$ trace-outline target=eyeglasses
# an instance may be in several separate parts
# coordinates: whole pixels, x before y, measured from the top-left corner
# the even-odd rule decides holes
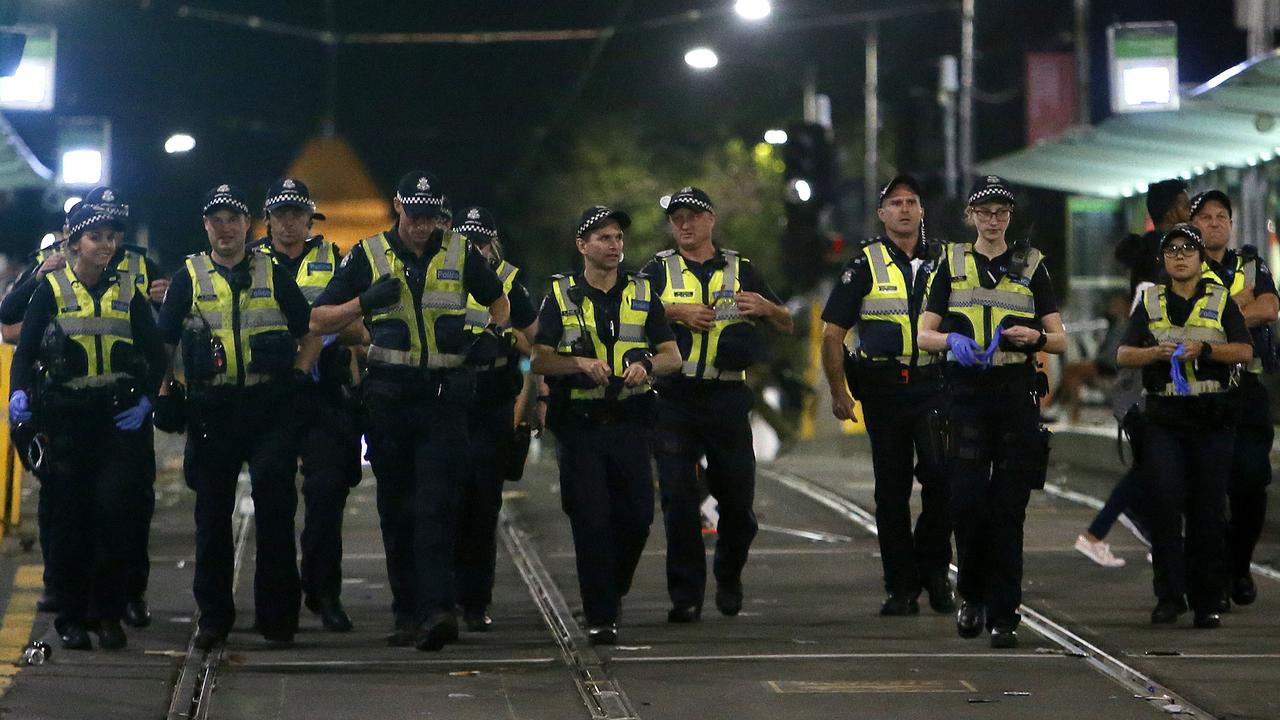
[[[1198,254],[1198,247],[1187,244],[1170,245],[1163,248],[1163,256],[1171,258],[1181,256],[1185,256],[1189,257]]]
[[[974,209],[973,212],[975,218],[982,222],[986,222],[992,219],[997,219],[1002,222],[1009,219],[1011,214],[1011,210],[1007,208],[1002,208],[995,211],[991,211],[980,209]]]

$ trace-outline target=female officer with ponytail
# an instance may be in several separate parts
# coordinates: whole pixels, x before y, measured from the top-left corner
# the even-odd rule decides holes
[[[1179,223],[1164,236],[1159,247],[1168,281],[1145,289],[1131,317],[1117,355],[1119,366],[1143,368],[1147,423],[1142,460],[1152,536],[1153,586],[1158,601],[1150,616],[1153,624],[1172,624],[1186,609],[1189,598],[1197,628],[1219,627],[1218,607],[1225,582],[1225,544],[1226,486],[1231,467],[1235,413],[1228,392],[1238,371],[1233,365],[1250,362],[1254,351],[1244,317],[1225,287],[1202,278],[1201,265],[1207,255],[1200,233],[1194,226]]]
[[[918,332],[919,348],[932,352],[948,351],[943,374],[950,394],[948,466],[959,571],[957,589],[962,601],[957,617],[957,629],[962,638],[977,637],[985,627],[991,631],[991,647],[1016,648],[1021,594],[1023,529],[1030,488],[1042,486],[1048,451],[1039,431],[1038,385],[1035,358],[1037,352],[1063,353],[1066,343],[1065,331],[1041,253],[1027,244],[1006,242],[1015,196],[999,176],[985,176],[971,192],[965,217],[978,231],[973,244],[953,243],[934,281]]]
[[[125,611],[131,531],[142,508],[133,490],[150,453],[150,434],[142,431],[151,413],[151,402],[145,390],[157,387],[164,368],[163,348],[145,292],[130,274],[112,262],[123,235],[123,220],[96,205],[78,204],[67,217],[69,259],[66,265],[47,274],[27,307],[11,374],[10,422],[35,422],[46,439],[47,453],[37,469],[42,482],[57,487],[58,507],[50,516],[50,561],[59,580],[59,609],[55,625],[65,649],[92,649],[90,630],[97,632],[101,649],[121,649],[128,643],[120,622]]]

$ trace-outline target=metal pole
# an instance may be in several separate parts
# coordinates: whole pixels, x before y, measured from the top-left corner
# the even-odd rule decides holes
[[[1089,0],[1075,0],[1075,46],[1077,101],[1077,122],[1081,125],[1089,125],[1091,121],[1091,105],[1090,90],[1091,84],[1089,54]]]
[[[939,75],[938,102],[942,113],[943,123],[945,179],[948,198],[956,198],[959,192],[958,185],[956,109],[956,93],[958,86],[956,56],[948,55],[939,58]]]
[[[806,123],[814,123],[818,122],[817,96],[816,87],[816,68],[811,65],[805,69],[803,91],[803,109],[804,119]]]
[[[962,11],[959,105],[959,170],[962,180],[971,177],[974,159],[973,111],[975,0],[962,0]]]
[[[878,28],[875,22],[867,24],[865,40],[865,83],[864,88],[865,110],[864,179],[864,213],[869,235],[874,235],[876,222],[870,210],[876,205],[878,194],[878,131],[880,122],[878,103]]]

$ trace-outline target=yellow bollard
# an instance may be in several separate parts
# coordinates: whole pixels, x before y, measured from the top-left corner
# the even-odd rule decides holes
[[[8,399],[10,395],[10,370],[12,363],[14,348],[8,344],[0,344],[0,392],[5,402],[5,411],[0,421],[0,472],[4,473],[0,481],[0,537],[4,537],[17,530],[20,522],[21,514],[21,495],[22,467],[15,450],[12,446],[8,420]]]

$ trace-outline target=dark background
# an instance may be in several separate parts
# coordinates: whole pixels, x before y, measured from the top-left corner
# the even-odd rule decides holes
[[[17,4],[19,22],[55,24],[58,29],[57,109],[51,113],[6,112],[18,132],[49,167],[55,167],[56,116],[105,115],[113,123],[113,180],[149,227],[152,250],[167,267],[203,242],[197,205],[202,192],[219,182],[242,183],[256,200],[324,123],[330,76],[334,81],[335,130],[351,142],[389,198],[398,175],[414,166],[429,167],[443,178],[455,205],[492,204],[507,224],[519,225],[527,192],[552,170],[574,160],[565,151],[600,119],[629,124],[661,153],[677,154],[736,137],[756,143],[762,131],[800,118],[804,69],[816,67],[818,90],[832,97],[836,139],[846,177],[861,176],[863,25],[832,23],[842,15],[870,10],[923,8],[920,14],[881,22],[882,163],[885,169],[916,172],[937,190],[942,162],[940,120],[935,100],[938,55],[959,52],[959,4],[921,0],[774,0],[774,13],[764,24],[747,24],[731,13],[732,0],[482,2],[222,1],[194,2],[191,6],[234,15],[256,15],[288,26],[344,32],[452,32],[619,27],[586,73],[595,41],[482,45],[343,46],[336,52],[313,40],[185,16],[173,0],[26,0]],[[976,157],[983,160],[1024,146],[1024,55],[1027,51],[1071,49],[1071,0],[977,0]],[[1244,59],[1244,33],[1235,29],[1230,0],[1093,0],[1091,33],[1094,118],[1102,118],[1107,104],[1104,26],[1115,21],[1170,19],[1178,23],[1182,81],[1197,83]],[[62,224],[33,191],[9,197],[0,213],[0,253],[30,250],[42,234]],[[703,43],[718,50],[721,66],[708,73],[694,73],[682,62],[685,50]],[[1061,198],[1035,192],[1032,209],[1047,231],[1062,223]],[[197,149],[183,157],[164,154],[163,140],[180,129],[197,137]],[[652,22],[694,9],[704,14],[697,22]]]

